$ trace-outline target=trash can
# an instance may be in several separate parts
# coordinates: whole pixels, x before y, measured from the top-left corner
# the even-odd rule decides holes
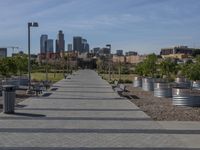
[[[3,112],[8,114],[12,114],[14,113],[15,101],[16,94],[15,91],[16,87],[13,85],[5,85],[2,87],[3,93]]]

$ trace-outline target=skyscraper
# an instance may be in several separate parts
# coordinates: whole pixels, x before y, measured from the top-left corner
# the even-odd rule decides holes
[[[80,52],[89,52],[89,44],[88,44],[86,39],[82,39],[82,51]]]
[[[68,44],[68,51],[72,51],[72,44]]]
[[[40,53],[42,54],[46,53],[46,48],[45,45],[47,44],[45,44],[48,39],[48,35],[44,34],[42,36],[41,34],[40,41]]]
[[[54,49],[53,43],[53,39],[48,39],[46,42],[46,49],[47,53],[53,53]]]
[[[60,30],[57,37],[56,44],[56,52],[60,52],[65,50],[65,44],[64,35],[62,31],[63,30]]]
[[[76,37],[73,37],[73,50],[75,51],[82,52],[83,47],[82,42],[82,37],[78,36],[74,36]]]

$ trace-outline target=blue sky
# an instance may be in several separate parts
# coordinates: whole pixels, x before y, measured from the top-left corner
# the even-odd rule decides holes
[[[177,45],[187,45],[191,47],[200,47],[200,0],[0,0],[0,8],[1,12],[0,17],[0,47],[9,46],[19,46],[22,50],[27,51],[27,22],[31,21],[35,21],[39,22],[39,28],[31,28],[31,49],[32,53],[39,53],[39,39],[41,34],[48,34],[50,38],[55,39],[57,35],[58,30],[63,30],[67,44],[72,42],[72,37],[79,35],[85,37],[88,41],[91,48],[96,47],[102,47],[109,43],[112,45],[112,51],[118,49],[122,49],[125,51],[135,50],[142,54],[154,52],[158,53],[162,47],[169,47]]]

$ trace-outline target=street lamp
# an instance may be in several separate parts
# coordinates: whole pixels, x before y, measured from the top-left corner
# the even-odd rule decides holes
[[[38,27],[39,26],[37,22],[28,22],[28,77],[29,81],[28,86],[28,92],[30,92],[31,80],[31,64],[30,59],[31,61],[30,50],[30,27]]]
[[[108,60],[109,64],[108,63],[109,67],[109,83],[111,80],[111,44],[107,44],[106,47],[109,48],[110,52],[109,51],[109,55],[108,58],[109,56]]]

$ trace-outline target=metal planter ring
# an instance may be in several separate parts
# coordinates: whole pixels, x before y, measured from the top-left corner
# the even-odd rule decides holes
[[[173,103],[173,105],[184,106],[188,106],[195,107],[200,106],[200,92],[197,90],[193,90],[185,88],[179,87],[174,87],[172,91],[173,95],[172,101]]]
[[[142,87],[142,77],[134,77],[133,83],[133,87]]]
[[[154,89],[154,79],[152,78],[143,78],[142,81],[142,89],[145,91],[153,91]]]
[[[172,88],[170,83],[164,82],[156,82],[158,83],[154,83],[154,96],[156,97],[160,97],[171,98],[172,96]]]

